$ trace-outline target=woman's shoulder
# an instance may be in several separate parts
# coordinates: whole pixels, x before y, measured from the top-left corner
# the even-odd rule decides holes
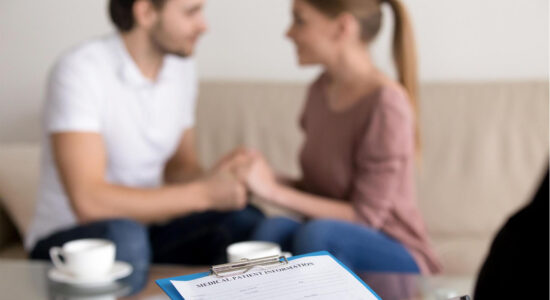
[[[405,89],[398,84],[385,84],[380,86],[376,97],[372,98],[373,104],[369,119],[362,131],[365,143],[361,144],[369,149],[368,152],[375,157],[404,156],[412,156],[414,152],[414,127],[415,119],[412,106],[410,102]]]
[[[388,81],[380,84],[378,91],[374,100],[376,102],[374,106],[376,111],[381,111],[397,113],[403,117],[411,118],[413,114],[413,108],[407,90],[403,86],[396,82],[392,81]]]

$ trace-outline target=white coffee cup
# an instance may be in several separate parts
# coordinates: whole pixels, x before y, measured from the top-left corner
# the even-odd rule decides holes
[[[229,262],[236,262],[246,258],[247,259],[252,259],[276,255],[292,256],[287,252],[281,252],[281,249],[279,245],[275,243],[263,241],[246,241],[232,244],[228,247],[226,251]]]
[[[102,239],[80,239],[65,243],[62,247],[52,247],[50,250],[50,256],[56,268],[64,272],[80,278],[97,278],[106,275],[113,267],[115,260],[115,253],[116,247],[111,241]],[[60,260],[60,255],[64,259]]]

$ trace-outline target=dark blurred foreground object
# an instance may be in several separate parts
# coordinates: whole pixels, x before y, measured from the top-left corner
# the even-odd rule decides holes
[[[549,184],[548,170],[532,202],[511,217],[497,235],[492,245],[488,256],[480,272],[475,290],[474,300],[497,299],[549,299]]]

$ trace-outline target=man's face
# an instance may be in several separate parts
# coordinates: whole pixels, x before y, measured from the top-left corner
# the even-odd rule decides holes
[[[205,0],[167,0],[164,4],[158,11],[158,17],[155,25],[151,28],[150,33],[152,41],[159,49],[167,54],[172,54],[184,57],[192,55],[199,36],[207,30],[207,26],[203,12],[203,8]]]

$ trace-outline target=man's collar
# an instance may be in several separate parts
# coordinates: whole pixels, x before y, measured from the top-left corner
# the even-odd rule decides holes
[[[147,78],[142,74],[137,65],[129,53],[119,33],[114,33],[113,43],[119,58],[119,62],[118,71],[119,75],[123,81],[129,84],[137,86],[149,86],[161,81],[168,79],[174,73],[169,65],[170,61],[166,54],[163,60],[162,66],[155,82]]]

